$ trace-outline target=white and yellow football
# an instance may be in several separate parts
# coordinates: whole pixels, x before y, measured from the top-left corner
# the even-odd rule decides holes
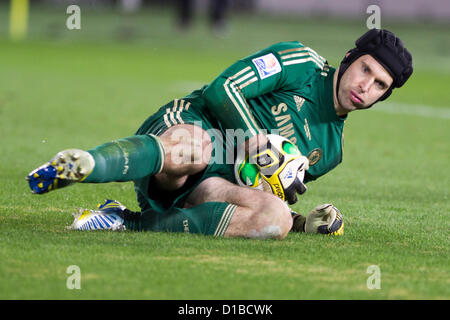
[[[261,149],[255,154],[238,154],[235,164],[235,177],[239,185],[270,192],[274,194],[283,200],[289,200],[286,196],[286,192],[295,187],[297,193],[302,193],[307,190],[303,183],[305,172],[309,166],[309,161],[306,157],[302,155],[298,147],[289,140],[279,135],[269,134],[267,137],[269,141],[266,148]],[[300,181],[301,187],[297,182]]]

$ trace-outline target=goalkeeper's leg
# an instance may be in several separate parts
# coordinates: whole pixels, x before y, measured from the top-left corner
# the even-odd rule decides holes
[[[190,125],[178,125],[169,129],[159,137],[152,135],[136,135],[106,143],[89,150],[69,149],[61,151],[47,163],[32,171],[27,177],[30,187],[34,193],[41,194],[69,185],[75,182],[98,183],[132,181],[148,176],[157,175],[159,184],[167,190],[173,190],[182,186],[189,175],[196,174],[205,168],[211,155],[211,141],[209,136],[203,129]]]
[[[183,232],[229,237],[241,237],[259,239],[283,239],[288,233],[292,226],[292,219],[289,207],[277,197],[269,193],[238,186],[231,183],[224,179],[216,177],[212,177],[203,181],[188,197],[183,208],[174,207],[163,213],[150,209],[141,213],[129,213],[124,216],[124,224],[127,230],[144,231]]]
[[[97,230],[101,229],[145,231],[178,232],[196,233],[206,235],[233,237],[242,237],[258,239],[283,239],[288,233],[292,226],[292,219],[289,207],[281,200],[272,194],[235,185],[222,178],[212,177],[200,183],[188,197],[183,208],[173,207],[164,213],[150,208],[143,212],[131,212],[116,201],[107,200],[104,204],[98,206],[99,210],[79,210],[70,229],[85,230]]]
[[[116,181],[130,181],[148,175],[156,174],[162,170],[164,163],[164,150],[161,142],[158,137],[151,135],[136,135],[103,144],[95,148],[86,151],[78,149],[68,149],[60,152],[48,162],[30,173],[27,177],[30,187],[34,193],[40,194],[48,192],[58,188],[62,188],[75,182],[96,183],[100,183]]]
[[[211,202],[224,202],[236,205],[237,207],[224,234],[225,237],[242,237],[264,239],[268,238],[279,239],[283,239],[291,229],[293,220],[290,209],[286,203],[274,195],[263,191],[238,186],[224,179],[216,177],[212,177],[205,180],[190,194],[186,201],[186,206],[198,206],[199,204]]]

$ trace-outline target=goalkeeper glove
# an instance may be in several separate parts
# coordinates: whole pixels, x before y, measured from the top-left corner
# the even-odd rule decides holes
[[[315,208],[305,217],[299,214],[293,214],[293,224],[292,231],[297,232],[318,233],[322,234],[337,235],[342,235],[344,232],[344,225],[343,216],[338,209],[331,204],[324,204]]]
[[[303,182],[304,178],[305,172],[309,167],[309,161],[306,157],[302,155],[298,148],[291,142],[287,139],[279,135],[267,134],[268,142],[264,148],[250,158],[258,167],[262,178],[270,188],[273,193],[283,200],[287,201],[290,205],[297,202],[297,194],[303,194],[307,189]]]

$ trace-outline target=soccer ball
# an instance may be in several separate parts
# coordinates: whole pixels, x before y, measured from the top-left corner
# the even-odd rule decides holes
[[[285,190],[293,184],[297,177],[303,183],[305,171],[308,169],[308,159],[302,155],[299,149],[289,140],[279,135],[269,134],[267,137],[269,141],[268,147],[255,156],[250,155],[238,154],[237,158],[235,162],[234,171],[236,180],[238,185],[273,193],[285,201]],[[298,170],[303,162],[302,170]],[[257,159],[252,161],[248,159]]]

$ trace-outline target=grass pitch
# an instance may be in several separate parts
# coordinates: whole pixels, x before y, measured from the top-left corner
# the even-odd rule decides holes
[[[278,41],[298,39],[316,50],[336,66],[343,54],[365,30],[365,16],[359,21],[333,21],[242,16],[234,17],[227,36],[211,36],[202,17],[189,33],[176,32],[170,12],[145,12],[136,16],[126,16],[113,12],[82,11],[82,30],[74,31],[65,30],[65,8],[55,11],[31,9],[29,41],[14,44],[7,40],[7,9],[0,6],[0,134],[1,138],[0,189],[0,299],[449,299],[449,174],[450,94],[447,88],[450,78],[448,25],[386,24],[382,26],[399,34],[413,53],[416,68],[412,78],[404,88],[395,91],[390,100],[368,111],[350,114],[345,127],[344,161],[337,169],[309,185],[309,190],[293,208],[304,213],[321,203],[332,202],[344,213],[346,227],[344,237],[326,237],[318,235],[290,234],[284,241],[228,239],[183,234],[120,232],[74,232],[63,229],[73,221],[70,213],[79,207],[92,208],[105,198],[117,199],[133,210],[138,210],[132,183],[113,183],[105,185],[78,185],[41,196],[32,195],[24,178],[28,172],[45,162],[59,150],[73,147],[87,149],[110,140],[131,135],[147,116],[171,99],[182,96],[208,82],[235,60]],[[81,289],[69,290],[66,285],[70,265],[79,266],[81,273]],[[369,289],[367,283],[372,274],[366,272],[373,264],[380,269],[380,289]]]

